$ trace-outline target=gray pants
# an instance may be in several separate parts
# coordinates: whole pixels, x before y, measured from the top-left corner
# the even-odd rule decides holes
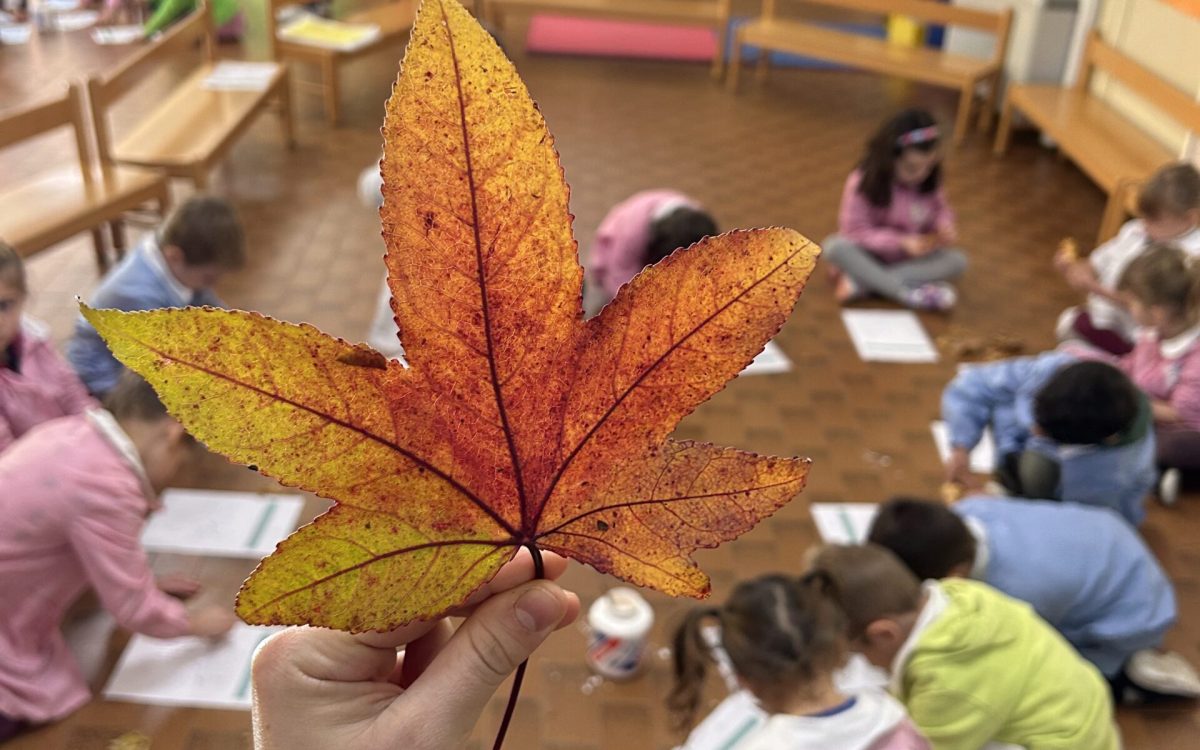
[[[950,280],[962,275],[967,265],[966,255],[958,248],[947,248],[934,251],[924,256],[891,264],[882,263],[873,253],[835,233],[823,242],[824,258],[850,277],[861,290],[879,295],[900,303],[906,303],[908,291],[927,283]]]

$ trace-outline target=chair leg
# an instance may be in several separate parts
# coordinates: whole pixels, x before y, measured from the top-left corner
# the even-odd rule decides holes
[[[996,73],[992,78],[989,86],[988,93],[984,101],[980,114],[978,122],[978,127],[981,133],[985,136],[989,134],[994,119],[1000,83],[1000,74]]]
[[[995,141],[993,151],[996,156],[1003,156],[1007,151],[1010,139],[1013,115],[1013,107],[1010,96],[1006,95],[1002,107]]]
[[[771,50],[767,49],[763,47],[759,47],[759,54],[756,62],[755,75],[756,82],[760,85],[764,84],[768,78],[771,66]]]
[[[1101,220],[1096,245],[1100,245],[1116,235],[1125,218],[1124,191],[1120,185],[1109,194],[1109,196]]]
[[[102,275],[107,272],[109,265],[109,261],[106,250],[103,232],[99,226],[91,228],[94,251],[96,259],[98,271]]]
[[[296,145],[294,126],[294,119],[291,101],[291,85],[290,76],[286,71],[279,85],[278,100],[279,113],[281,129],[288,149],[294,149]]]
[[[730,92],[736,92],[738,87],[740,73],[743,53],[742,47],[743,43],[741,33],[739,29],[735,34],[730,58],[727,65],[727,87]]]
[[[335,59],[331,56],[323,59],[321,65],[321,73],[327,122],[332,127],[337,127],[340,119],[340,107],[338,73]]]
[[[712,76],[716,81],[720,81],[724,72],[726,49],[728,45],[728,36],[729,20],[725,19],[716,34],[717,39],[716,44],[711,71]]]
[[[960,94],[960,98],[953,137],[953,143],[956,147],[961,144],[965,138],[969,127],[970,113],[974,95],[975,81],[969,81],[963,88]]]
[[[119,260],[123,258],[127,247],[124,223],[120,217],[110,222],[109,225],[115,260]]]
[[[206,166],[201,164],[193,167],[191,171],[191,178],[197,192],[202,193],[207,191],[209,182],[209,175]]]

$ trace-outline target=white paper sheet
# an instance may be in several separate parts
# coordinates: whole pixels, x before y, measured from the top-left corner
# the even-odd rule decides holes
[[[74,10],[74,11],[59,13],[53,16],[53,25],[55,29],[65,32],[75,31],[90,28],[99,20],[99,12],[89,10]]]
[[[126,45],[138,42],[144,38],[143,26],[137,25],[122,25],[118,26],[94,27],[91,32],[91,38],[97,45]]]
[[[996,466],[996,455],[994,441],[990,429],[986,429],[982,438],[970,454],[969,465],[972,472],[982,474],[992,474]],[[931,432],[941,461],[944,465],[948,459],[950,450],[948,430],[946,424],[941,421],[933,421],[931,425]]]
[[[864,361],[919,363],[929,363],[938,361],[938,353],[933,343],[916,315],[910,311],[880,310],[842,310],[842,319],[860,357]]]
[[[194,637],[159,639],[135,634],[123,653],[104,691],[104,698],[157,705],[249,710],[251,703],[250,669],[252,656],[259,643],[281,628],[249,626],[239,622],[227,635],[217,640]]]
[[[28,43],[32,35],[32,26],[28,24],[23,25],[0,26],[0,44],[9,45],[22,45]]]
[[[303,502],[299,496],[173,489],[163,493],[163,509],[152,515],[143,530],[142,543],[148,551],[231,557],[258,558],[270,554],[277,543],[295,530]]]
[[[279,67],[278,63],[268,62],[252,62],[220,61],[202,83],[203,88],[211,90],[233,90],[262,91],[268,88]]]
[[[858,544],[865,541],[878,508],[876,504],[848,503],[813,503],[810,508],[814,522],[823,541],[830,544]]]
[[[770,340],[764,348],[741,373],[741,375],[758,375],[783,373],[791,370],[791,361],[779,346]]]

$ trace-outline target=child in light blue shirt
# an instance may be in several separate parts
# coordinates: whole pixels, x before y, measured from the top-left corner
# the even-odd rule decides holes
[[[986,583],[1016,599],[1027,602],[1107,678],[1117,692],[1128,682],[1156,693],[1200,693],[1200,681],[1181,656],[1159,653],[1164,636],[1177,620],[1176,598],[1170,581],[1140,537],[1119,515],[1109,509],[1070,504],[975,495],[952,505],[898,497],[882,505],[869,533],[869,540],[891,550],[920,578],[970,577]]]
[[[1155,483],[1155,444],[1149,403],[1123,373],[1105,363],[1082,361],[1067,353],[1051,352],[1036,356],[1016,358],[966,368],[944,389],[941,412],[947,425],[951,450],[946,469],[948,481],[968,484],[969,453],[980,440],[985,428],[990,426],[997,444],[997,478],[1012,495],[1112,507],[1136,527],[1144,519],[1144,499]]]
[[[179,206],[155,235],[144,242],[107,273],[88,301],[91,307],[129,311],[196,306],[225,307],[211,288],[223,274],[244,264],[244,242],[242,228],[231,206],[221,199],[197,195]],[[96,331],[83,317],[79,316],[67,348],[68,360],[92,395],[102,396],[114,387],[123,369]]]

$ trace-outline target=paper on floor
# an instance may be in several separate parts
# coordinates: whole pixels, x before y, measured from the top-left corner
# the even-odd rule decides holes
[[[931,363],[938,361],[938,353],[933,343],[916,315],[910,311],[882,310],[845,310],[841,312],[844,324],[861,359],[867,361],[915,363]]]
[[[28,24],[22,25],[0,26],[0,44],[7,45],[22,45],[28,43],[32,34],[32,26]]]
[[[992,474],[996,466],[996,454],[994,442],[990,429],[986,429],[982,438],[970,454],[969,466],[972,472],[982,474]],[[931,431],[941,461],[944,465],[948,459],[950,450],[948,430],[946,424],[941,421],[933,421],[931,425]]]
[[[151,516],[143,531],[142,542],[147,551],[230,557],[259,558],[272,553],[277,543],[295,530],[303,504],[300,496],[232,492],[170,489],[163,494],[163,508]]]
[[[91,38],[97,45],[128,45],[142,40],[145,36],[142,25],[121,25],[119,26],[112,26],[96,27],[91,30]]]
[[[121,657],[104,691],[106,699],[158,705],[249,710],[251,703],[251,659],[259,643],[282,628],[251,626],[238,622],[227,635],[217,640],[195,637],[157,639],[142,635],[133,636]]]
[[[745,375],[755,375],[785,373],[791,370],[791,361],[779,346],[770,340],[764,348],[740,374]]]
[[[858,544],[865,541],[878,508],[877,504],[851,503],[813,503],[809,508],[819,534],[824,542],[831,544]]]
[[[219,61],[202,83],[203,88],[211,90],[229,90],[262,91],[269,87],[280,66],[275,62],[239,62],[238,61]]]

